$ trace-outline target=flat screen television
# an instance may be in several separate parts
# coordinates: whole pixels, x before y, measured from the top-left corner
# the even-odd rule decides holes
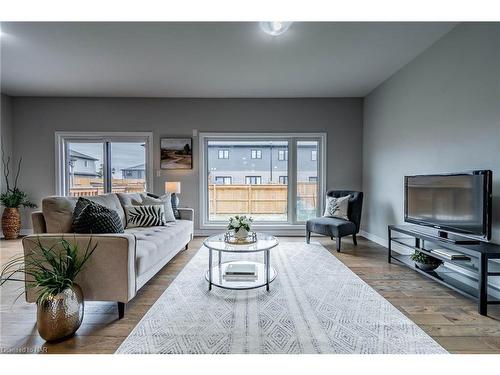
[[[438,236],[448,238],[448,233],[452,233],[478,240],[487,241],[491,239],[492,187],[492,170],[482,170],[469,172],[450,174],[428,175],[405,176],[404,186],[405,190],[405,222],[431,227],[438,229]]]

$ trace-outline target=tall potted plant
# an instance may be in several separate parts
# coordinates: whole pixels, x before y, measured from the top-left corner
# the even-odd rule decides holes
[[[10,157],[5,158],[3,147],[2,148],[2,160],[4,177],[6,184],[6,191],[0,194],[0,204],[5,207],[1,218],[2,229],[5,239],[17,239],[20,233],[21,221],[19,207],[25,207],[34,208],[37,206],[29,200],[26,193],[19,189],[18,185],[18,181],[21,169],[22,158],[20,158],[14,180],[14,184],[12,186],[9,178],[10,172]]]
[[[85,249],[81,255],[77,241],[71,243],[63,238],[51,246],[45,246],[39,238],[34,243],[29,256],[20,256],[7,262],[1,272],[0,277],[0,287],[9,281],[18,281],[25,282],[26,288],[34,288],[38,295],[37,302],[37,328],[41,337],[47,341],[57,341],[73,335],[82,323],[84,311],[84,298],[82,289],[75,281],[77,276],[80,272],[97,247],[90,239]]]

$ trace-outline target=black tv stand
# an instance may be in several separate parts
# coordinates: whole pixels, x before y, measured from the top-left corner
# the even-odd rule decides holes
[[[460,243],[448,238],[443,238],[416,225],[388,225],[388,264],[395,260],[429,278],[454,290],[467,297],[477,300],[479,314],[487,315],[487,305],[500,305],[500,299],[493,297],[488,291],[488,277],[500,277],[500,269],[496,263],[489,264],[489,260],[500,259],[500,245],[489,243]],[[395,242],[405,248],[418,251],[463,269],[476,276],[466,283],[460,277],[456,277],[457,271],[441,266],[433,271],[424,271],[416,267],[409,255],[402,254],[392,250],[392,246]],[[472,259],[470,261],[458,260],[452,260],[431,251],[438,248],[449,249],[466,255]],[[394,232],[404,236],[396,237]]]
[[[448,232],[439,230],[438,235],[439,239],[454,243],[454,244],[461,245],[475,245],[480,244],[480,241],[457,236],[450,236]]]

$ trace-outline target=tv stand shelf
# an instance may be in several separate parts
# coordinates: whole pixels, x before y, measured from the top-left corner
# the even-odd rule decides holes
[[[431,279],[452,289],[465,296],[478,301],[478,312],[482,315],[487,315],[487,305],[500,304],[500,300],[494,298],[488,294],[488,276],[500,276],[500,268],[495,265],[495,269],[489,270],[488,261],[492,259],[500,259],[500,245],[488,243],[460,243],[452,242],[414,225],[388,225],[388,262],[395,260]],[[415,266],[409,255],[399,254],[392,250],[393,242],[412,250],[417,250],[423,253],[468,271],[477,275],[477,287],[472,286],[452,276],[457,272],[447,268],[440,267],[433,271],[423,271]],[[431,252],[431,248],[426,248],[426,243],[431,243],[440,247],[464,254],[470,257],[472,261],[456,260],[451,260],[443,256]],[[406,237],[394,237],[395,232]]]

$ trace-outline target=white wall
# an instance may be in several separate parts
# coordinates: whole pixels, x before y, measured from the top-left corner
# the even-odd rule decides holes
[[[0,111],[0,143],[3,147],[6,159],[9,155],[12,159],[13,131],[12,99],[10,96],[1,94]],[[3,163],[0,162],[0,191],[4,192],[6,188],[6,185],[4,177]],[[3,207],[0,207],[0,217],[3,212]],[[12,166],[16,164],[11,161],[10,168],[12,171]],[[1,229],[1,223],[0,226]]]
[[[21,185],[38,204],[44,196],[55,194],[54,131],[152,131],[154,135],[154,169],[159,169],[159,144],[161,136],[192,136],[192,130],[218,132],[328,132],[328,165],[327,188],[360,189],[362,168],[361,146],[362,130],[362,100],[358,98],[310,99],[151,99],[129,98],[39,98],[15,97],[13,103],[15,122],[14,153],[17,157],[22,155],[25,162]],[[194,169],[186,171],[162,171],[162,177],[154,177],[154,192],[162,193],[165,179],[182,182],[181,205],[194,208],[199,213],[197,138],[193,138]],[[31,227],[26,215],[23,219],[23,227]],[[195,228],[200,224],[196,216]]]
[[[387,238],[387,224],[403,223],[403,175],[462,171],[476,169],[493,169],[493,242],[500,242],[500,24],[471,24],[459,25],[367,96],[364,101],[363,151],[363,188],[365,195],[362,229],[381,238]]]

